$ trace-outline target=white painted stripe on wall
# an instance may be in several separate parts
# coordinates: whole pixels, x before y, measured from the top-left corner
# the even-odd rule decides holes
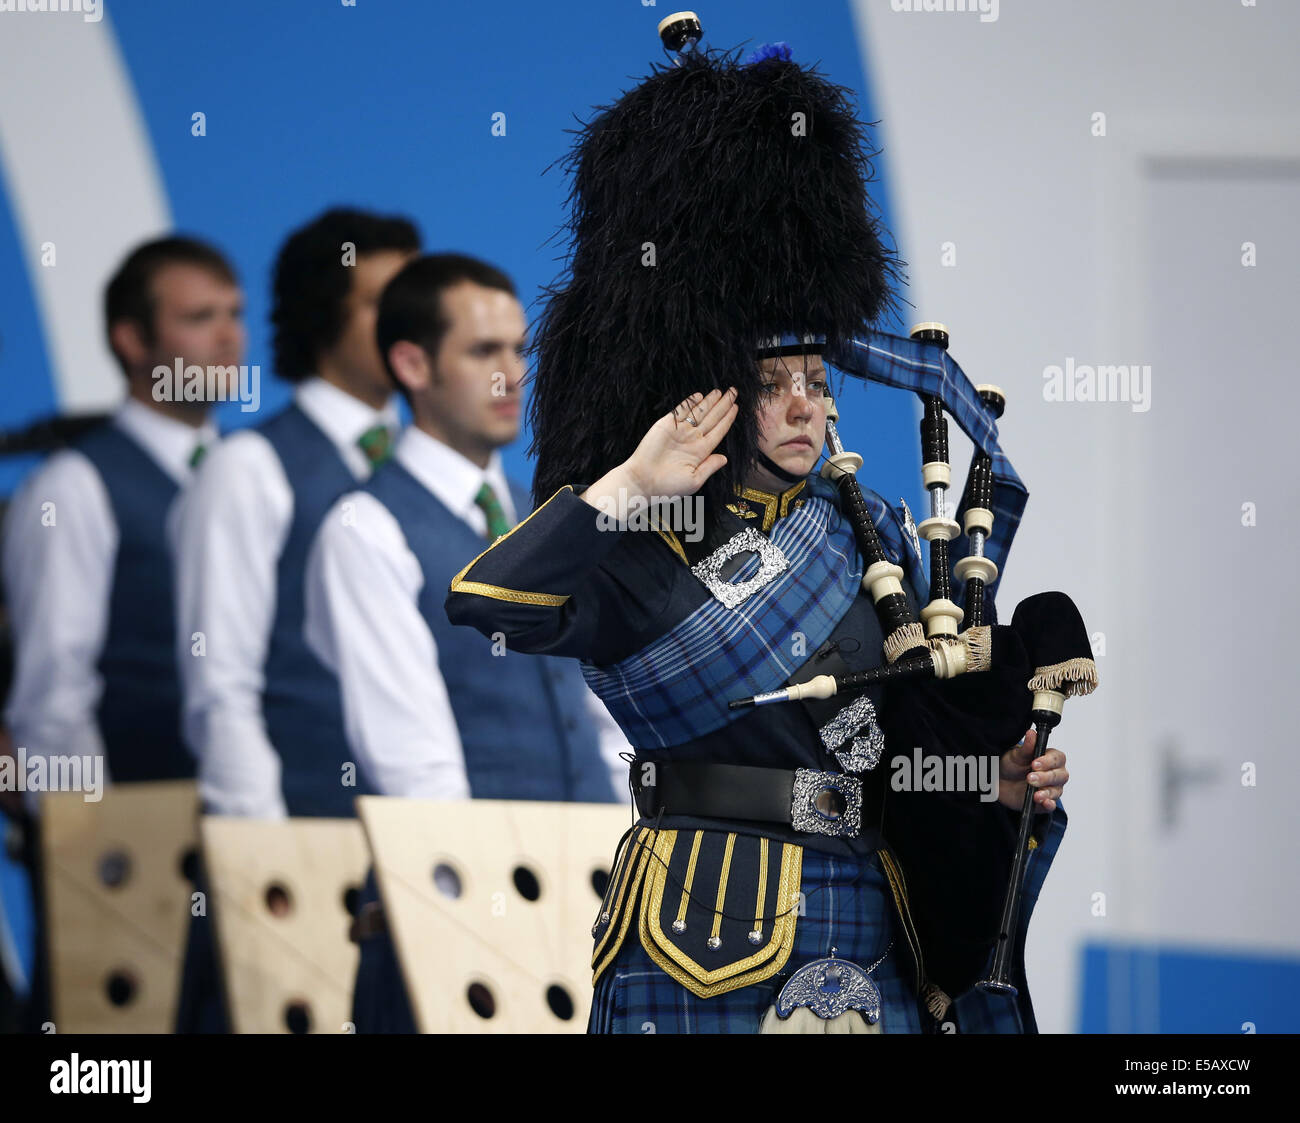
[[[88,24],[77,13],[24,13],[0,14],[0,168],[42,325],[57,396],[62,412],[83,412],[108,407],[123,397],[124,384],[104,341],[102,304],[104,283],[132,245],[170,230],[172,217],[146,125],[109,20]],[[42,244],[54,243],[57,264],[42,267]]]

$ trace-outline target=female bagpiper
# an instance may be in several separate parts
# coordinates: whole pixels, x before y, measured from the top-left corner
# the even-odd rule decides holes
[[[640,818],[621,844],[595,926],[593,1032],[833,1032],[1036,1031],[1018,953],[1015,999],[969,989],[977,976],[926,957],[907,896],[930,884],[933,867],[971,863],[1010,845],[1033,751],[1005,734],[996,800],[968,792],[961,806],[971,829],[958,853],[901,858],[886,845],[889,760],[912,751],[910,727],[891,729],[892,699],[880,690],[777,706],[735,709],[728,703],[813,678],[880,666],[884,636],[872,597],[863,591],[864,559],[837,485],[814,470],[822,456],[830,398],[823,352],[862,335],[889,305],[893,266],[867,202],[865,139],[844,91],[794,63],[783,46],[738,63],[733,56],[690,50],[601,113],[583,132],[574,156],[573,249],[565,282],[553,290],[539,333],[531,418],[538,461],[535,512],[454,577],[446,605],[451,620],[505,640],[510,650],[573,656],[636,750],[629,774]],[[1064,755],[1055,748],[1034,763],[1038,811],[1017,943],[1063,830]],[[927,590],[909,522],[865,487],[861,492],[914,620]]]

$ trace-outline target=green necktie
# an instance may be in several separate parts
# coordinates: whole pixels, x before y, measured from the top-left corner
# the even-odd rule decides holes
[[[484,482],[475,498],[475,502],[485,513],[488,526],[488,538],[494,542],[501,536],[509,532],[511,526],[493,489],[488,483]]]
[[[200,443],[195,446],[189,459],[189,464],[192,469],[197,469],[207,453],[207,445]]]
[[[376,468],[391,459],[393,448],[392,433],[385,424],[376,424],[367,430],[359,437],[357,442],[372,467]]]

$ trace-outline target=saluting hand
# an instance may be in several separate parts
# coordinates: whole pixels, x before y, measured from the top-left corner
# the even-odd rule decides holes
[[[691,495],[698,491],[709,477],[725,465],[727,457],[714,451],[725,436],[737,416],[736,390],[733,386],[725,392],[718,390],[694,394],[659,419],[648,431],[630,458],[594,484],[581,497],[591,504],[598,507],[602,498],[616,498],[621,490],[629,497],[667,497]]]

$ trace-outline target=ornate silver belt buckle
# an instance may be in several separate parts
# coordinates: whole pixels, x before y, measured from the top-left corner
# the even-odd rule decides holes
[[[823,772],[811,769],[796,769],[792,796],[791,819],[794,830],[836,837],[857,837],[861,830],[862,780],[841,773]]]
[[[830,957],[809,963],[795,972],[782,989],[775,1003],[778,1016],[786,1019],[797,1007],[808,1007],[821,1019],[831,1019],[851,1010],[858,1010],[871,1025],[879,1020],[881,1011],[881,994],[869,975],[870,968],[865,969],[854,963],[836,957],[836,948],[831,948]]]

